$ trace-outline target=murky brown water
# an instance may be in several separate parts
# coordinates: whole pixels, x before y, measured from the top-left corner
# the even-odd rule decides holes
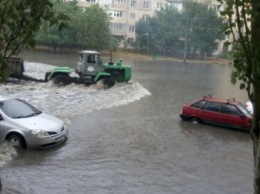
[[[238,194],[253,193],[253,168],[252,147],[249,134],[237,131],[205,125],[196,125],[181,121],[179,115],[182,105],[202,96],[210,94],[214,96],[228,98],[235,97],[243,103],[247,101],[246,92],[238,90],[239,86],[230,85],[230,75],[232,68],[228,65],[182,64],[158,61],[142,62],[127,60],[133,68],[133,80],[137,81],[150,91],[152,95],[130,104],[109,109],[96,111],[91,113],[73,118],[70,127],[70,136],[68,141],[62,146],[46,150],[18,150],[18,155],[10,162],[0,169],[3,186],[2,194],[11,193],[33,194],[102,193],[130,193],[144,193],[155,194],[159,193],[194,194]],[[36,55],[31,56],[33,60],[58,65],[56,58],[52,60],[52,55],[41,54],[36,59]],[[74,56],[67,55],[63,57],[59,56],[57,61],[67,65]]]

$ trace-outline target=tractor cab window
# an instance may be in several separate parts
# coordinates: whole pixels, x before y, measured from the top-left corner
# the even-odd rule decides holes
[[[96,63],[96,55],[88,55],[87,62],[88,63]]]
[[[96,57],[96,61],[98,65],[102,65],[102,61],[100,55],[95,55]]]
[[[87,63],[94,63],[99,65],[103,64],[102,63],[100,55],[96,54],[90,54],[87,59]]]

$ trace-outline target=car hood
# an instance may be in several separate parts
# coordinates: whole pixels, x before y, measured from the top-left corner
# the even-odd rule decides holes
[[[64,122],[53,116],[45,113],[42,113],[36,116],[25,118],[14,119],[16,124],[24,127],[30,129],[39,129],[47,131],[54,131],[61,130],[62,126],[63,126]]]

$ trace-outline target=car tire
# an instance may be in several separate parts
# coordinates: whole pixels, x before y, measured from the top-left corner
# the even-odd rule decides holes
[[[25,141],[21,135],[17,134],[13,134],[9,136],[8,136],[7,140],[15,147],[20,147],[25,148],[26,146],[26,145]]]
[[[61,86],[65,86],[71,84],[72,82],[69,76],[65,75],[56,75],[52,80],[52,81],[54,85],[59,87]]]
[[[189,121],[190,122],[194,124],[199,124],[200,122],[200,120],[199,119],[192,117],[194,118],[190,118]]]

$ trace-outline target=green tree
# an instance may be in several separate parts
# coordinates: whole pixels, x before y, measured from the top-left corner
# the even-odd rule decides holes
[[[81,12],[77,17],[75,21],[76,25],[77,35],[77,43],[85,47],[85,48],[92,49],[101,50],[105,48],[109,48],[110,40],[110,34],[109,25],[110,19],[105,11],[97,4],[96,4],[89,7],[86,7],[84,11]]]
[[[138,21],[136,24],[136,36],[135,47],[144,51],[148,51],[148,46],[149,42],[148,39],[148,35],[151,30],[150,29],[149,21],[152,20],[149,18],[145,20],[142,20],[144,19]]]
[[[56,51],[56,47],[60,45],[61,49],[65,46],[69,47],[74,46],[77,42],[77,33],[75,21],[77,17],[77,16],[82,10],[77,6],[77,2],[75,1],[66,2],[66,3],[58,1],[53,2],[53,10],[56,16],[57,15],[62,14],[66,14],[69,18],[64,24],[67,26],[61,30],[59,30],[59,24],[54,25],[50,27],[49,26],[49,21],[47,21],[43,22],[38,32],[37,31],[36,39],[37,43],[41,43],[46,44],[53,47],[54,52]]]
[[[169,52],[173,52],[181,49],[180,40],[182,36],[183,32],[183,24],[182,24],[180,19],[181,17],[181,13],[173,6],[165,6],[167,7],[161,9],[155,16],[158,26],[157,34],[155,36],[158,41],[159,39],[159,48],[163,50],[167,50]]]
[[[191,53],[193,58],[197,52],[200,54],[201,59],[206,55],[211,56],[214,51],[217,47],[217,43],[216,40],[220,40],[224,37],[221,31],[222,26],[222,18],[218,17],[217,13],[211,8],[206,4],[197,3],[197,2],[186,1],[184,4],[184,10],[182,16],[183,26],[185,26],[185,41],[187,45],[188,54]]]
[[[198,52],[202,57],[205,55],[211,55],[213,51],[217,48],[216,40],[222,38],[223,36],[220,29],[222,25],[222,19],[218,17],[216,12],[211,9],[206,5],[188,1],[184,1],[184,9],[181,13],[174,6],[167,6],[156,13],[155,16],[144,19],[142,19],[136,23],[136,40],[135,47],[151,52],[157,50],[161,52],[167,51],[168,53],[177,54],[181,53],[182,48],[185,59],[191,51],[193,56]]]
[[[66,14],[70,19],[66,21],[66,27],[61,32],[59,29],[59,25],[54,25],[50,28],[48,22],[44,22],[37,34],[37,42],[51,45],[55,51],[57,46],[63,47],[64,46],[69,47],[77,45],[89,49],[95,49],[100,50],[105,48],[109,48],[110,40],[110,32],[108,27],[110,19],[105,11],[97,4],[93,5],[89,7],[82,8],[77,5],[77,1],[62,2],[58,1],[54,3],[54,10],[55,14]]]
[[[180,33],[181,35],[180,28],[180,24],[179,20],[180,14],[177,9],[172,6],[168,6],[156,13],[155,17],[147,17],[149,18],[139,20],[136,24],[136,41],[135,46],[138,48],[148,52],[154,52],[158,50],[167,50],[171,52],[173,51],[179,41]]]
[[[226,43],[233,45],[233,61],[234,69],[231,76],[231,80],[234,85],[239,79],[241,89],[246,89],[248,94],[249,99],[252,101],[254,110],[253,117],[252,126],[250,131],[251,137],[253,144],[254,166],[254,194],[260,194],[260,122],[260,22],[260,0],[237,0],[233,1],[225,0],[218,0],[225,9],[222,13],[223,16],[226,16],[226,22],[227,26],[224,28],[224,33],[231,36],[233,40]]]
[[[52,8],[54,6],[50,0],[2,0],[0,3],[0,67],[0,82],[6,82],[8,75],[8,58],[13,55],[19,53],[20,50],[25,47],[33,47],[35,44],[35,33],[39,28],[42,21],[49,21],[49,25],[51,26],[57,23],[59,23],[59,28],[63,27],[63,23],[58,22],[60,21],[64,21],[68,18],[63,14],[55,15]]]

